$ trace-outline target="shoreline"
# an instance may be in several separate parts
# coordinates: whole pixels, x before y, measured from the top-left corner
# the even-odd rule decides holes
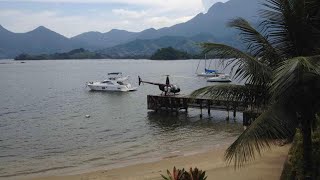
[[[174,166],[180,169],[184,168],[188,171],[190,167],[197,167],[202,170],[205,170],[209,180],[210,179],[238,179],[243,180],[252,179],[279,179],[282,171],[283,165],[287,157],[288,151],[291,145],[286,145],[281,147],[273,146],[271,150],[267,150],[262,153],[262,157],[257,157],[256,160],[246,164],[243,168],[235,170],[233,165],[227,166],[226,162],[222,159],[227,145],[224,145],[205,152],[185,154],[181,156],[167,156],[158,161],[146,162],[141,162],[137,164],[107,170],[102,168],[99,168],[95,170],[89,170],[89,172],[77,172],[73,175],[49,176],[43,176],[24,178],[22,179],[33,180],[71,180],[94,179],[99,180],[110,179],[119,180],[134,179],[138,180],[149,179],[160,180],[162,179],[160,173],[166,175],[166,171],[168,168],[171,172]]]

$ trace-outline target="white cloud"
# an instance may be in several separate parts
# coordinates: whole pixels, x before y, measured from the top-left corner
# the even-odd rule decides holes
[[[45,11],[39,12],[20,11],[14,10],[4,10],[0,12],[0,21],[4,27],[12,31],[17,32],[26,32],[32,30],[41,25],[42,25],[52,30],[67,36],[70,37],[84,32],[91,31],[100,31],[104,32],[113,28],[114,27],[122,27],[128,23],[125,21],[108,21],[102,17],[94,19],[84,16],[63,16],[56,12]]]
[[[145,11],[134,11],[123,9],[113,9],[112,12],[116,15],[122,16],[126,18],[134,18],[132,19],[138,18],[142,18],[142,17],[147,15],[147,12]]]
[[[63,8],[64,3],[76,3],[72,6],[76,9],[78,3],[87,3],[96,4],[86,11],[81,11],[80,13],[74,14],[69,13],[65,8],[57,9],[45,9],[41,11],[28,9],[8,9],[0,8],[0,24],[12,31],[17,32],[24,32],[29,31],[41,25],[66,36],[70,37],[88,31],[96,31],[105,32],[115,28],[119,29],[123,29],[131,31],[141,31],[148,28],[158,28],[167,27],[179,23],[185,22],[204,10],[204,8],[202,0],[0,0],[0,1],[9,4],[13,2],[35,2],[35,6],[39,3],[56,3]],[[115,7],[111,10],[103,10],[99,7],[103,6],[96,3],[104,3],[106,7]],[[126,5],[124,6],[118,5],[120,4],[118,3]],[[211,1],[219,1],[217,0],[208,0]],[[222,2],[226,0],[218,0]]]
[[[195,11],[203,10],[203,4],[202,0],[0,0],[0,2],[5,2],[9,3],[16,2],[26,2],[47,3],[53,3],[57,4],[62,3],[86,4],[111,4],[109,5],[116,4],[122,4],[138,6],[150,7],[159,9],[163,9],[163,8],[167,10],[171,9],[172,10],[174,9],[178,11],[180,10],[184,10]],[[219,0],[213,0],[216,1],[221,1]]]
[[[72,3],[79,4],[77,3],[88,4],[94,4],[98,3],[109,4],[116,4],[114,3],[122,4],[137,5],[156,6],[162,6],[175,5],[179,4],[180,5],[190,6],[201,3],[201,0],[192,0],[188,1],[182,0],[0,0],[0,2],[28,2],[47,3]]]
[[[113,28],[124,29],[132,31],[140,31],[150,27],[159,28],[174,25],[174,24],[184,22],[192,18],[191,16],[183,17],[171,18],[163,16],[159,17],[152,17],[137,18],[145,13],[133,13],[136,18],[128,19],[129,18],[117,19],[119,18],[110,17],[106,14],[92,18],[84,16],[62,16],[59,12],[51,11],[32,12],[28,11],[8,10],[0,11],[0,21],[3,26],[8,29],[14,32],[26,32],[32,30],[41,25],[42,25],[54,31],[69,37],[85,32],[90,31],[97,31],[104,32],[108,31]],[[132,15],[131,13],[126,12],[125,15]]]
[[[178,23],[182,23],[187,21],[191,19],[194,16],[188,16],[176,18],[171,18],[164,16],[160,16],[162,17],[152,17],[145,20],[146,23],[152,25],[151,27],[158,28],[163,27],[170,26],[174,25]]]

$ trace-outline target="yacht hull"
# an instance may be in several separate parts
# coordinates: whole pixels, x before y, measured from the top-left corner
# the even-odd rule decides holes
[[[222,78],[218,77],[212,77],[214,78],[209,78],[208,77],[207,82],[232,82],[230,78]]]
[[[108,86],[104,86],[94,85],[88,84],[89,89],[93,91],[106,91],[121,92],[136,91],[137,89],[137,87],[129,87],[129,88],[125,86],[118,87]]]
[[[213,74],[199,73],[201,74],[197,74],[197,76],[202,77],[213,77],[217,75],[215,73]]]
[[[233,82],[229,79],[230,80],[220,80],[216,79],[214,80],[207,80],[207,82]]]

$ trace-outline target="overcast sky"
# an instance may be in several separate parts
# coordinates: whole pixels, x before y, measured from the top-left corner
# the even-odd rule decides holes
[[[88,31],[95,31],[106,32],[112,29],[122,29],[132,31],[140,31],[152,27],[156,29],[173,25],[179,23],[187,21],[199,13],[204,12],[215,2],[225,2],[228,0],[0,0],[0,25],[14,32],[26,32],[42,25],[63,35],[70,37]]]

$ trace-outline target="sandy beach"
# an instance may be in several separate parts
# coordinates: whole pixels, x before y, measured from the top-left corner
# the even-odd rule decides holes
[[[224,153],[226,146],[217,148],[213,150],[203,153],[184,156],[172,157],[168,157],[156,162],[146,163],[108,170],[103,170],[92,172],[74,175],[61,176],[41,177],[34,178],[30,180],[110,180],[162,180],[160,174],[166,174],[166,170],[168,169],[172,170],[173,167],[189,169],[191,167],[197,167],[200,169],[205,170],[209,180],[214,179],[232,180],[236,179],[241,180],[278,180],[280,176],[290,145],[286,145],[281,147],[274,147],[270,150],[265,151],[262,157],[258,157],[255,161],[249,163],[241,169],[235,170],[233,166],[227,166],[223,158]]]

